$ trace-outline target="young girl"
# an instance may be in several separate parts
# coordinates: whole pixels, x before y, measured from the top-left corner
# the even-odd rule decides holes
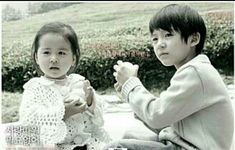
[[[82,76],[77,74],[69,74],[77,68],[80,55],[80,51],[77,36],[71,26],[58,22],[53,22],[45,25],[38,31],[34,40],[32,48],[32,58],[37,70],[42,76],[33,78],[24,85],[24,89],[22,101],[20,108],[20,124],[25,125],[40,127],[40,141],[42,145],[51,145],[55,144],[57,149],[70,150],[77,149],[100,150],[103,144],[110,140],[109,136],[102,127],[104,123],[102,115],[102,104],[94,90],[90,85],[89,81]]]
[[[230,99],[225,85],[217,70],[211,64],[207,56],[201,53],[204,43],[206,35],[206,28],[203,19],[196,11],[185,5],[181,5],[171,4],[161,9],[151,20],[149,26],[150,31],[155,54],[164,66],[170,66],[174,65],[177,70],[170,82],[170,86],[157,97],[148,92],[137,76],[138,67],[128,62],[118,61],[118,64],[114,66],[115,71],[114,75],[117,81],[115,88],[120,92],[124,99],[128,102],[138,118],[143,121],[146,126],[156,133],[156,137],[149,140],[138,137],[134,133],[126,138],[119,141],[115,141],[107,145],[105,149],[119,147],[138,150],[168,150],[183,149],[192,150],[196,149],[205,150],[230,150],[232,145],[234,128],[234,115]]]

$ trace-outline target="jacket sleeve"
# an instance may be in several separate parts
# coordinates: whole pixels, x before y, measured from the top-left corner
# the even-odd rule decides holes
[[[52,91],[43,89],[43,87],[36,83],[28,83],[25,87],[23,94],[22,100],[19,113],[20,117],[20,121],[22,125],[26,125],[37,126],[40,128],[40,139],[43,144],[52,144],[57,143],[63,140],[66,134],[66,126],[62,119],[63,119],[64,114],[64,110],[63,103],[61,102],[57,102],[59,101],[59,97]]]
[[[161,130],[165,128],[165,127],[157,129],[158,128],[153,128],[151,127],[137,116],[135,112],[134,114],[134,118],[140,121],[144,124],[144,126],[151,130],[153,132],[157,134],[159,134]]]
[[[122,87],[122,94],[124,98],[128,101],[133,110],[143,121],[147,123],[150,127],[159,129],[170,125],[188,116],[209,105],[209,103],[205,101],[203,85],[200,77],[194,67],[190,67],[190,66],[176,73],[171,80],[170,86],[164,91],[160,94],[160,97],[156,97],[146,90],[138,78],[134,77],[130,78]]]

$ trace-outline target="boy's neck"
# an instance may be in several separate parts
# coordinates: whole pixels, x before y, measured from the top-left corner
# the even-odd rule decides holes
[[[197,56],[196,52],[194,51],[196,50],[192,50],[190,54],[186,57],[184,57],[186,58],[182,60],[182,61],[175,65],[175,68],[178,69],[185,64]]]

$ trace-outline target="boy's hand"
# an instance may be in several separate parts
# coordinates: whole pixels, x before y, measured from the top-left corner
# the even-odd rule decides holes
[[[117,60],[117,65],[113,65],[115,66],[113,67],[116,72],[113,73],[114,76],[117,82],[114,86],[115,86],[116,90],[120,90],[122,85],[131,77],[137,77],[137,75],[139,67],[138,65],[133,65],[132,63],[128,62],[123,62],[119,60],[118,62]]]
[[[94,93],[93,89],[90,84],[91,83],[87,80],[85,80],[84,83],[83,89],[85,93],[86,101],[88,106],[92,105],[94,97]]]
[[[67,118],[78,113],[80,113],[84,112],[87,108],[87,104],[79,99],[78,100],[74,100],[66,101],[65,104],[65,112],[64,119],[68,119]]]
[[[114,85],[114,87],[117,92],[121,92],[121,89],[122,87],[117,81]]]

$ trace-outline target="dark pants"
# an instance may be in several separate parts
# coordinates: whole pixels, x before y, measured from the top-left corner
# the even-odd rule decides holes
[[[150,132],[151,131],[146,132],[139,130],[132,130],[134,131],[130,131],[126,132],[123,138],[123,139],[113,141],[106,145],[103,149],[103,150],[107,150],[110,148],[126,148],[129,150],[173,150],[175,149],[172,143],[167,141],[163,142],[158,141],[158,136],[156,133]]]
[[[87,145],[83,145],[85,146],[78,146],[73,149],[74,150],[87,150]]]

